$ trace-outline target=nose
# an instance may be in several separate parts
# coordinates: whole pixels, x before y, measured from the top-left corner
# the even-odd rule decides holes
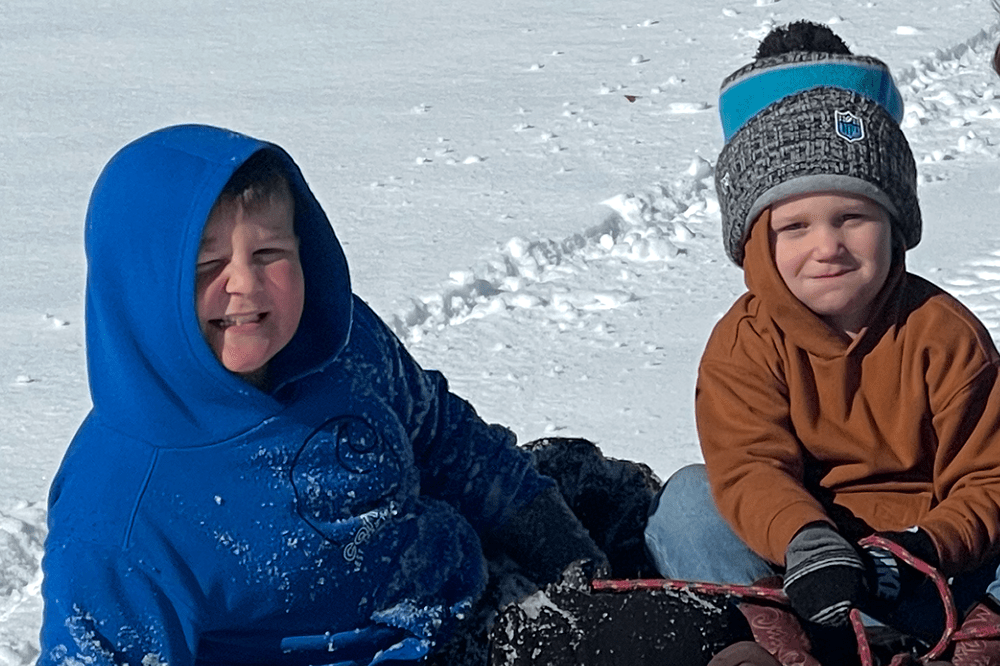
[[[259,266],[252,262],[233,259],[226,270],[225,285],[226,292],[230,294],[251,294],[260,289],[262,282]]]
[[[843,240],[841,230],[837,227],[830,225],[828,226],[824,225],[816,230],[814,249],[816,258],[820,260],[833,259],[839,255],[843,247]]]

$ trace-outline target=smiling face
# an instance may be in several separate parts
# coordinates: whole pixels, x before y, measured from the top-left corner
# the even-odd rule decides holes
[[[777,270],[793,296],[833,327],[853,337],[868,323],[871,304],[887,279],[892,259],[892,239],[889,215],[879,204],[863,196],[829,192],[803,195],[784,199],[771,207],[770,226],[770,242]]]
[[[294,232],[294,204],[286,188],[247,208],[238,198],[224,195],[213,209],[203,232],[197,261],[196,306],[201,330],[210,347],[223,366],[258,386],[265,386],[267,363],[290,341],[298,327],[304,307],[304,277],[299,257],[298,240]]]

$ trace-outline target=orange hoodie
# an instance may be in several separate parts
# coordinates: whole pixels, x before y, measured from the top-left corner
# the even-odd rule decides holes
[[[981,322],[954,298],[922,278],[906,273],[902,260],[897,261],[875,302],[871,324],[852,340],[831,328],[790,293],[775,267],[768,241],[769,211],[754,223],[746,248],[745,277],[748,290],[716,325],[701,361],[696,393],[697,425],[712,491],[720,511],[743,541],[767,560],[783,565],[786,546],[798,530],[812,521],[828,521],[853,540],[874,531],[920,526],[933,539],[946,575],[973,569],[1000,551],[1000,356]]]

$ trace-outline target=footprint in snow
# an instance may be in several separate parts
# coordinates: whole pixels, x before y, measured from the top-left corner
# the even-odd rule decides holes
[[[958,298],[979,317],[995,339],[1000,335],[1000,271],[1000,250],[996,250],[986,255],[969,261],[956,269],[954,276],[942,280],[946,289],[953,295]]]

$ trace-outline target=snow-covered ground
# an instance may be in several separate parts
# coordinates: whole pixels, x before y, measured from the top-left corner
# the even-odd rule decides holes
[[[45,493],[67,443],[89,407],[83,345],[83,216],[90,187],[104,163],[122,144],[158,126],[205,121],[273,140],[293,153],[332,218],[351,262],[356,291],[390,322],[424,366],[441,369],[488,420],[506,423],[524,440],[550,434],[590,436],[611,455],[644,460],[662,477],[699,456],[691,409],[697,360],[711,326],[742,290],[742,275],[723,256],[711,172],[722,139],[714,103],[721,78],[747,61],[770,26],[801,18],[829,23],[856,51],[880,56],[893,68],[907,104],[904,125],[920,164],[925,240],[910,255],[910,268],[945,286],[976,311],[1000,340],[1000,84],[986,62],[1000,34],[989,0],[616,0],[365,2],[169,1],[33,0],[8,4],[0,14],[0,119],[0,314],[0,666],[30,664],[36,656]]]

